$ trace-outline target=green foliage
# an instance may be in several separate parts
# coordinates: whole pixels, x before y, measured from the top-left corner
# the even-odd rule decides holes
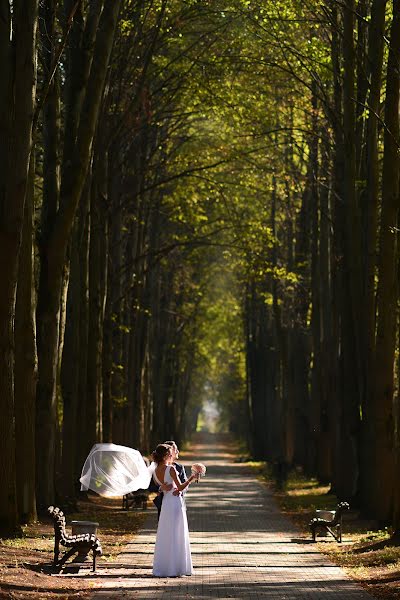
[[[168,285],[170,319],[175,332],[168,347],[177,357],[176,368],[183,379],[190,373],[190,406],[198,405],[205,397],[219,403],[222,428],[234,426],[232,420],[245,422],[245,356],[243,320],[248,285],[256,286],[256,294],[271,314],[276,306],[287,309],[283,319],[295,319],[291,310],[297,292],[307,277],[308,262],[294,264],[295,228],[307,179],[307,167],[313,135],[313,116],[310,111],[312,88],[316,84],[322,104],[329,101],[328,85],[332,78],[330,49],[327,37],[324,3],[317,1],[311,3],[278,1],[182,2],[158,2],[134,12],[132,4],[121,22],[121,52],[131,55],[131,68],[126,77],[142,99],[134,104],[137,114],[132,122],[134,135],[151,135],[156,140],[146,160],[144,189],[149,184],[149,196],[143,195],[143,202],[157,207],[162,221],[159,241],[159,263]],[[141,83],[140,64],[146,60],[148,44],[154,44],[154,51],[148,63],[145,84]],[[318,112],[317,121],[330,134],[322,113]],[[142,41],[137,42],[136,29],[141,31]],[[132,19],[138,17],[139,29]],[[138,220],[133,209],[131,219]]]
[[[156,48],[149,65],[146,81],[146,127],[157,132],[157,142],[146,166],[146,178],[155,178],[157,203],[164,219],[161,242],[167,250],[159,262],[170,281],[176,334],[169,345],[179,356],[179,373],[191,372],[191,404],[207,397],[219,402],[222,428],[232,426],[231,418],[245,422],[245,357],[243,323],[243,309],[248,282],[257,283],[259,296],[270,311],[273,305],[271,285],[275,280],[279,287],[279,304],[293,296],[301,281],[298,269],[288,261],[285,236],[288,223],[295,222],[303,192],[309,150],[311,121],[309,111],[312,82],[317,79],[322,88],[330,77],[330,52],[324,36],[320,1],[306,6],[301,2],[257,2],[237,0],[230,2],[157,2],[142,16],[144,39],[156,39]],[[126,19],[121,21],[121,37],[135,39],[134,23]],[[137,66],[145,45],[137,47],[133,61]],[[273,197],[277,207],[273,224],[271,209]],[[130,77],[141,77],[135,66]]]

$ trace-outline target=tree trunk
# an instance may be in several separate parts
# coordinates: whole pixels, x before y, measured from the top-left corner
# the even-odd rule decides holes
[[[2,81],[0,96],[0,106],[5,111],[0,118],[1,132],[6,135],[2,142],[2,156],[4,160],[0,177],[0,270],[2,274],[2,292],[0,296],[0,353],[3,358],[0,364],[0,410],[2,417],[0,421],[0,534],[13,534],[18,530],[17,521],[16,478],[15,467],[14,392],[14,327],[18,264],[18,257],[22,234],[25,198],[27,187],[30,156],[32,145],[32,129],[36,82],[36,52],[37,0],[22,2],[20,0],[13,3],[12,41],[10,41],[11,18],[9,4],[3,2],[0,7],[1,25],[0,57]]]
[[[97,441],[102,441],[97,427],[101,424],[100,430],[103,436],[103,387],[102,372],[103,338],[105,295],[105,283],[107,262],[104,255],[104,247],[106,235],[106,216],[104,207],[107,203],[107,166],[108,160],[106,151],[101,148],[94,166],[90,213],[91,217],[91,234],[89,260],[89,327],[88,350],[87,379],[87,401],[86,436],[88,449]],[[110,441],[108,433],[105,441]]]
[[[85,438],[86,430],[88,396],[87,375],[88,353],[89,325],[89,247],[91,235],[91,224],[90,205],[91,197],[89,198],[92,175],[90,173],[84,193],[84,199],[79,209],[80,220],[82,221],[82,228],[80,244],[80,292],[79,315],[80,348],[79,355],[80,359],[78,389],[78,412],[79,416],[77,425],[78,439],[76,446],[75,459],[75,481],[79,478],[83,464],[87,456],[87,446]],[[101,256],[100,261],[104,266],[104,262]]]
[[[112,325],[112,362],[111,385],[111,399],[113,406],[112,439],[117,443],[123,444],[123,432],[126,415],[125,416],[124,379],[124,367],[122,358],[123,348],[123,308],[122,275],[123,225],[120,190],[119,188],[120,182],[115,173],[111,185],[110,193],[112,200],[113,212],[111,225],[110,240],[111,275],[110,290],[112,302],[112,311],[111,315]]]
[[[340,498],[352,499],[358,490],[359,446],[359,412],[361,371],[360,358],[360,333],[361,329],[359,311],[361,297],[360,286],[361,281],[360,260],[361,249],[360,240],[360,225],[358,203],[356,190],[355,90],[354,72],[355,68],[354,31],[354,0],[347,0],[343,9],[343,67],[344,71],[343,88],[343,152],[345,157],[343,173],[343,186],[344,220],[337,221],[337,226],[343,229],[343,258],[339,296],[340,324],[340,363],[342,374],[342,393],[340,397],[339,425],[340,429],[336,447],[336,492]]]
[[[82,431],[80,424],[84,417],[86,406],[86,390],[80,387],[82,370],[86,373],[85,363],[82,359],[85,352],[85,324],[81,318],[83,306],[88,300],[82,292],[84,285],[82,278],[88,277],[81,266],[87,266],[87,258],[86,253],[88,229],[87,225],[90,188],[90,176],[88,176],[78,213],[75,222],[70,247],[70,268],[66,312],[66,322],[61,367],[61,382],[63,406],[62,445],[62,474],[61,489],[63,497],[67,501],[74,502],[76,493],[76,471],[78,451],[85,438],[82,439]],[[85,443],[85,452],[87,448]]]
[[[358,0],[356,9],[357,13],[357,34],[356,57],[356,87],[357,101],[355,105],[355,166],[357,177],[357,193],[363,192],[363,188],[365,184],[361,177],[366,174],[363,171],[365,145],[365,116],[364,118],[366,99],[368,88],[367,47],[367,36],[368,6],[371,0]]]
[[[50,85],[43,112],[43,191],[39,247],[40,261],[39,287],[36,317],[37,327],[38,376],[36,403],[36,442],[37,499],[39,511],[43,512],[54,501],[56,436],[56,383],[57,377],[61,296],[62,280],[57,289],[50,286],[45,295],[40,290],[47,287],[48,279],[51,275],[51,269],[46,258],[48,241],[58,209],[60,184],[59,173],[60,109],[59,86],[57,74]],[[45,68],[46,77],[50,76],[56,51],[56,29],[55,0],[47,0],[41,7],[40,30],[43,52],[42,60]],[[55,356],[48,356],[52,346],[58,349]],[[46,405],[40,400],[45,396],[49,397]]]
[[[380,234],[380,247],[378,261],[377,322],[375,365],[374,373],[375,377],[374,394],[368,415],[371,425],[368,430],[374,427],[374,452],[370,456],[369,493],[366,504],[374,516],[383,522],[387,522],[392,515],[394,472],[394,426],[393,417],[394,365],[398,295],[397,278],[397,233],[399,206],[400,161],[399,154],[399,100],[400,78],[398,59],[400,52],[400,0],[395,0],[393,4],[393,14],[387,71],[385,109],[384,151],[382,181],[382,200]]]
[[[365,367],[367,376],[372,371],[375,334],[375,277],[377,246],[379,178],[378,143],[378,128],[383,58],[386,0],[374,0],[372,4],[369,39],[368,63],[370,67],[370,88],[368,100],[368,112],[366,146],[366,173],[367,207],[365,211],[364,228],[366,235],[364,256],[366,257],[365,274],[366,287],[365,292],[365,321],[366,325],[365,332],[366,339],[363,345],[367,350]],[[369,385],[367,380],[364,388],[368,389]]]
[[[108,291],[106,299],[103,332],[102,372],[103,406],[103,438],[104,442],[112,442],[112,436],[113,408],[111,388],[112,372],[112,306],[111,293]],[[107,278],[107,289],[110,290],[111,277],[110,262],[108,259]]]
[[[309,292],[309,251],[311,223],[311,212],[310,208],[311,198],[311,185],[312,172],[309,164],[308,169],[306,186],[302,195],[300,211],[297,216],[296,226],[295,271],[299,278],[299,284],[296,291],[295,310],[295,323],[292,337],[293,341],[293,378],[296,397],[295,414],[295,446],[294,459],[297,464],[305,465],[307,461],[306,457],[309,437],[309,378],[310,346],[307,319],[310,301]]]
[[[272,303],[274,322],[274,333],[277,358],[277,367],[276,378],[277,382],[275,403],[276,405],[277,417],[276,425],[278,436],[278,446],[276,449],[276,457],[280,465],[288,464],[288,440],[287,436],[288,426],[287,393],[287,388],[284,384],[288,376],[288,353],[286,332],[282,323],[281,306],[280,308],[277,277],[275,273],[272,277]],[[274,239],[274,244],[271,252],[272,256],[272,264],[274,269],[278,270],[278,229],[276,220],[277,206],[277,185],[276,176],[273,174],[272,181],[271,212],[271,228]]]
[[[312,83],[312,104],[311,139],[309,144],[310,152],[309,156],[310,166],[310,190],[311,254],[311,300],[312,312],[311,321],[312,355],[311,383],[309,421],[310,425],[306,469],[307,473],[314,475],[317,473],[321,432],[321,390],[321,301],[319,292],[320,272],[320,258],[318,248],[319,226],[319,205],[318,182],[319,175],[318,152],[318,138],[316,134],[318,130],[318,106],[315,83]]]
[[[400,388],[398,385],[394,405],[394,473],[400,473]],[[400,539],[400,481],[395,477],[394,486],[393,515],[392,519],[393,531],[393,535],[396,539]],[[397,376],[399,379],[400,373],[400,356],[397,357]],[[398,260],[398,287],[400,284],[400,260]],[[397,338],[398,346],[400,342],[400,330],[398,325]]]
[[[372,400],[374,385],[374,366],[376,311],[375,293],[376,283],[376,269],[379,191],[380,175],[378,147],[378,128],[382,74],[384,42],[386,0],[374,0],[372,4],[369,36],[368,63],[370,67],[370,88],[368,100],[369,109],[367,123],[365,168],[366,176],[366,186],[363,216],[364,246],[364,302],[361,307],[363,320],[365,324],[363,345],[364,351],[364,392],[362,400],[363,430],[361,472],[361,499],[368,497],[368,490],[370,479],[370,453],[374,445],[375,431],[375,424],[373,419],[369,418],[369,406]]]
[[[39,379],[37,399],[40,446],[38,454],[39,478],[41,483],[40,504],[44,507],[54,501],[54,479],[53,466],[55,415],[56,370],[58,362],[58,325],[64,266],[66,261],[66,252],[77,206],[81,196],[87,173],[91,155],[91,149],[99,112],[120,4],[120,0],[106,0],[99,23],[91,68],[78,129],[76,144],[72,162],[67,173],[63,172],[63,177],[60,194],[60,206],[41,257],[41,272],[38,296],[38,337]]]
[[[275,344],[274,325],[272,311],[266,307],[263,299],[258,297],[256,285],[253,281],[248,288],[246,303],[247,331],[246,351],[248,366],[249,388],[249,402],[251,414],[253,449],[254,458],[264,459],[268,456],[272,460],[280,458],[282,440],[279,416],[281,412],[277,402],[277,363],[278,359]]]
[[[329,191],[329,165],[330,157],[326,147],[322,160],[322,171],[326,184],[320,188],[320,217],[319,254],[319,294],[321,310],[321,359],[320,386],[321,390],[320,437],[318,453],[318,479],[326,484],[332,481],[332,459],[334,423],[331,417],[331,408],[335,401],[334,393],[332,359],[335,355],[335,349],[333,344],[332,321],[332,311],[333,307],[332,296],[332,285],[330,264],[331,252],[331,238],[330,229],[332,217],[331,212],[331,195]]]
[[[37,372],[36,334],[34,304],[35,302],[33,268],[34,264],[33,255],[33,216],[34,194],[34,175],[35,171],[33,154],[32,152],[29,179],[29,186],[25,204],[23,233],[19,261],[15,324],[15,415],[16,449],[17,492],[19,520],[23,523],[33,522],[37,519],[36,508],[35,477],[35,403]]]

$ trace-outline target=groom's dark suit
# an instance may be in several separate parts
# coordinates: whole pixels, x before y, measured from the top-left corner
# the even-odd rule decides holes
[[[155,492],[159,494],[154,498],[153,502],[157,508],[158,514],[158,519],[160,516],[161,509],[163,498],[163,493],[158,493],[159,485],[155,482],[152,476],[148,491],[151,492]],[[178,478],[182,484],[188,479],[183,465],[179,463],[172,463],[172,466],[174,466],[177,472]]]

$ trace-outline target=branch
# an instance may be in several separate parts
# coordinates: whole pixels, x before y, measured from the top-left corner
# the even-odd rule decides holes
[[[67,26],[57,52],[50,72],[50,76],[44,87],[41,99],[36,108],[33,120],[33,132],[36,131],[39,115],[43,108],[59,64],[61,56],[64,51],[69,34],[72,28],[75,15],[82,1],[83,0],[77,0],[70,13],[67,19]]]

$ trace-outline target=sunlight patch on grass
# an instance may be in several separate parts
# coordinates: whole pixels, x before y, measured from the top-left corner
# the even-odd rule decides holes
[[[389,539],[390,535],[387,528],[384,529],[364,532],[363,531],[363,535],[359,540],[359,542],[363,543],[368,542],[386,539]]]
[[[307,487],[295,488],[287,490],[287,494],[292,497],[301,496],[322,495],[327,496],[330,488],[330,486],[324,486],[316,484],[312,486]]]
[[[364,568],[386,566],[390,565],[393,568],[400,565],[400,548],[388,546],[380,550],[372,550],[361,554],[356,552],[352,548],[348,551],[342,551],[339,549],[335,552],[331,550],[331,555],[335,554],[341,565],[344,566],[359,568]]]
[[[252,468],[256,469],[261,472],[264,472],[266,468],[266,463],[263,461],[252,461],[248,460],[250,461],[246,461],[246,465]]]
[[[46,536],[41,537],[37,536],[33,537],[29,536],[30,537],[25,537],[13,539],[0,539],[0,545],[4,547],[18,549],[29,549],[41,551],[45,551],[52,550],[53,546],[53,540]]]

